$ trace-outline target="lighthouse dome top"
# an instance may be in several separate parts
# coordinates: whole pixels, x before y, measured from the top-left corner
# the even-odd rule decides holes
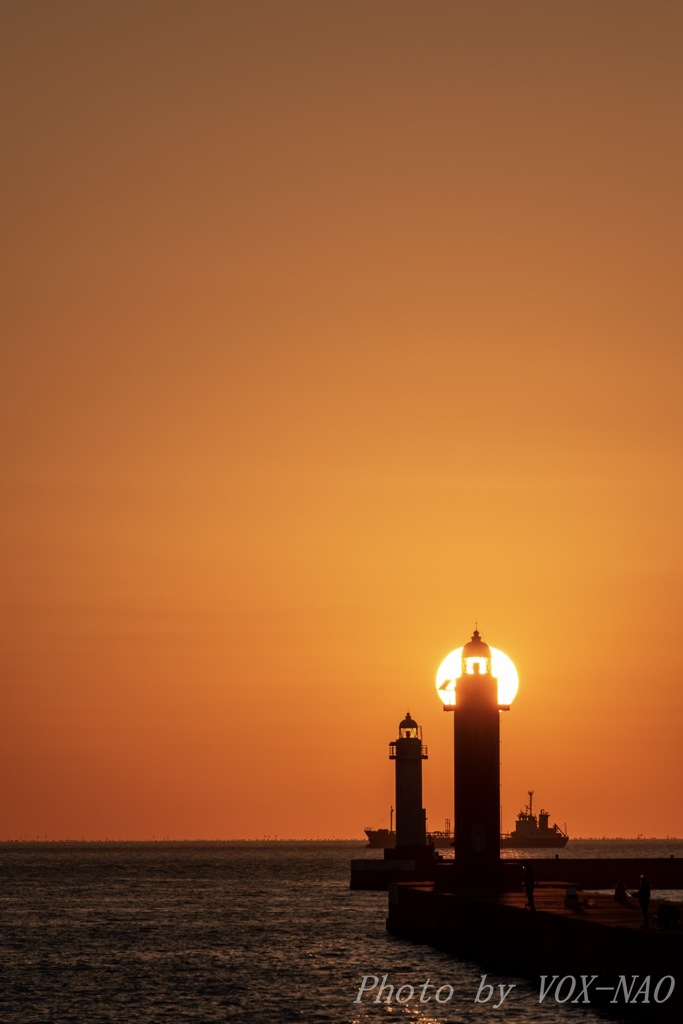
[[[491,650],[488,644],[482,639],[478,629],[475,628],[471,640],[463,647],[463,659],[475,658],[478,659],[490,659],[491,655]]]
[[[399,738],[404,739],[412,739],[421,737],[420,728],[415,720],[411,717],[410,712],[407,712],[405,717],[399,725]]]

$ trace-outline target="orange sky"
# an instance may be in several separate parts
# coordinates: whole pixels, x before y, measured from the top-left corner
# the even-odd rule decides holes
[[[425,805],[434,828],[452,813],[452,717],[443,713],[432,682],[442,657],[469,638],[476,620],[485,639],[513,657],[520,674],[520,695],[503,721],[503,823],[509,829],[529,790],[572,835],[683,835],[681,788],[683,550],[681,236],[683,7],[667,1],[401,0],[164,0],[33,3],[10,0],[2,5],[3,263],[1,732],[2,838],[354,837],[386,815],[394,792],[388,746],[407,707],[425,730]]]

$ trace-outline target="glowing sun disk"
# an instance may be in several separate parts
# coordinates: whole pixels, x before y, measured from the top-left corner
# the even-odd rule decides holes
[[[517,671],[513,662],[505,653],[489,645],[491,654],[491,674],[498,679],[498,704],[509,705],[516,695],[519,683]],[[455,683],[462,673],[462,660],[463,646],[448,654],[439,667],[436,677],[436,689],[445,706],[451,707],[455,705]],[[480,662],[479,669],[484,671],[485,663],[483,658],[469,658],[465,667],[467,673],[474,672],[474,662]]]

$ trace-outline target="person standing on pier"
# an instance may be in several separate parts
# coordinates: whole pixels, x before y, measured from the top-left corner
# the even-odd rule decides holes
[[[643,918],[643,928],[649,928],[649,906],[651,891],[651,887],[649,879],[641,873],[637,895]]]

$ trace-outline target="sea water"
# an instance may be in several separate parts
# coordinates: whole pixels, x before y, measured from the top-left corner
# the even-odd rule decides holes
[[[477,965],[388,935],[385,929],[387,894],[349,890],[349,864],[352,857],[381,855],[357,842],[264,842],[36,843],[0,843],[0,1021],[4,1024],[100,1024],[129,1024],[233,1022],[243,1024],[413,1022],[475,1022],[561,1024],[592,1024],[605,1019],[594,1009],[539,1000],[538,990],[521,979],[494,975]],[[683,854],[683,843],[571,843],[561,856],[662,856]],[[482,984],[494,986],[495,995],[484,1003]],[[497,1008],[500,986],[515,985]]]

